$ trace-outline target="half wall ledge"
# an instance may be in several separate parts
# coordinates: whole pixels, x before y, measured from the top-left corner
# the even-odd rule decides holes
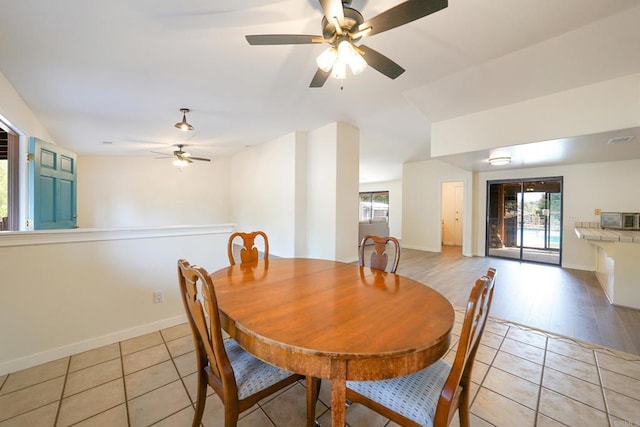
[[[601,229],[599,223],[576,223],[575,230],[577,237],[594,246],[596,253],[596,278],[609,300],[612,304],[636,309],[640,309],[640,255],[640,231]]]

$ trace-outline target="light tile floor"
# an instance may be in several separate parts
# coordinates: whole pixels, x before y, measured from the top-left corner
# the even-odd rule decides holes
[[[184,324],[0,377],[0,426],[190,426],[194,410],[192,405],[196,383],[193,346],[188,325]],[[473,375],[472,425],[477,426],[552,426],[569,425],[592,426],[640,426],[640,357],[580,342],[496,319],[489,319],[477,357]],[[281,393],[265,400],[242,415],[240,426],[303,426],[305,421],[305,396],[303,383],[296,383]],[[347,411],[348,426],[394,426],[396,425],[355,403]],[[203,422],[204,427],[223,425],[222,407],[216,395],[209,395]],[[316,413],[322,425],[330,426],[329,382],[324,380]],[[463,312],[458,309],[452,348],[445,358],[453,360]],[[451,425],[459,425],[455,418]]]

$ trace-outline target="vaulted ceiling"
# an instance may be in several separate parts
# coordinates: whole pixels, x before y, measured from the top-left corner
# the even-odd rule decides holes
[[[367,39],[366,44],[400,64],[407,71],[394,81],[370,68],[341,82],[330,78],[322,88],[308,88],[317,67],[314,59],[326,48],[319,45],[249,46],[245,34],[321,34],[322,10],[317,0],[182,0],[113,0],[109,2],[17,0],[4,0],[0,17],[0,70],[42,122],[56,142],[83,155],[155,155],[151,151],[172,151],[171,144],[188,143],[193,151],[205,156],[224,156],[290,132],[312,130],[334,121],[349,122],[361,130],[361,182],[399,179],[403,162],[430,159],[430,123],[640,72],[640,5],[637,0],[449,0],[449,7],[424,18]],[[401,2],[397,0],[352,0],[352,5],[367,19]],[[452,164],[475,170],[485,151],[448,158]],[[187,118],[196,130],[184,134],[172,126],[181,119],[180,107],[191,108]],[[585,161],[599,161],[605,153],[596,148],[582,151]],[[640,157],[638,148],[630,155]]]

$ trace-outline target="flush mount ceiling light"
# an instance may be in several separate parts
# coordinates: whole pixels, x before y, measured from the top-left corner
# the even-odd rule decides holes
[[[489,163],[493,166],[497,166],[509,164],[511,161],[511,157],[509,156],[504,156],[500,157],[497,157],[489,158]]]
[[[183,116],[182,121],[175,124],[174,126],[179,129],[183,131],[189,131],[194,129],[192,125],[187,122],[186,117],[186,113],[190,112],[190,109],[186,108],[181,108],[180,110],[183,114]]]

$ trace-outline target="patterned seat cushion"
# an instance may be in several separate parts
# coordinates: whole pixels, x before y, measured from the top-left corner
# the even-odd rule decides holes
[[[347,381],[347,387],[368,398],[410,419],[423,426],[432,427],[438,400],[445,382],[452,367],[445,361],[441,359],[429,367],[410,375],[391,379],[372,381]]]
[[[242,399],[270,386],[292,375],[289,371],[283,370],[260,360],[256,358],[241,348],[237,342],[232,339],[225,340],[225,348],[234,372],[238,390],[238,398]]]

